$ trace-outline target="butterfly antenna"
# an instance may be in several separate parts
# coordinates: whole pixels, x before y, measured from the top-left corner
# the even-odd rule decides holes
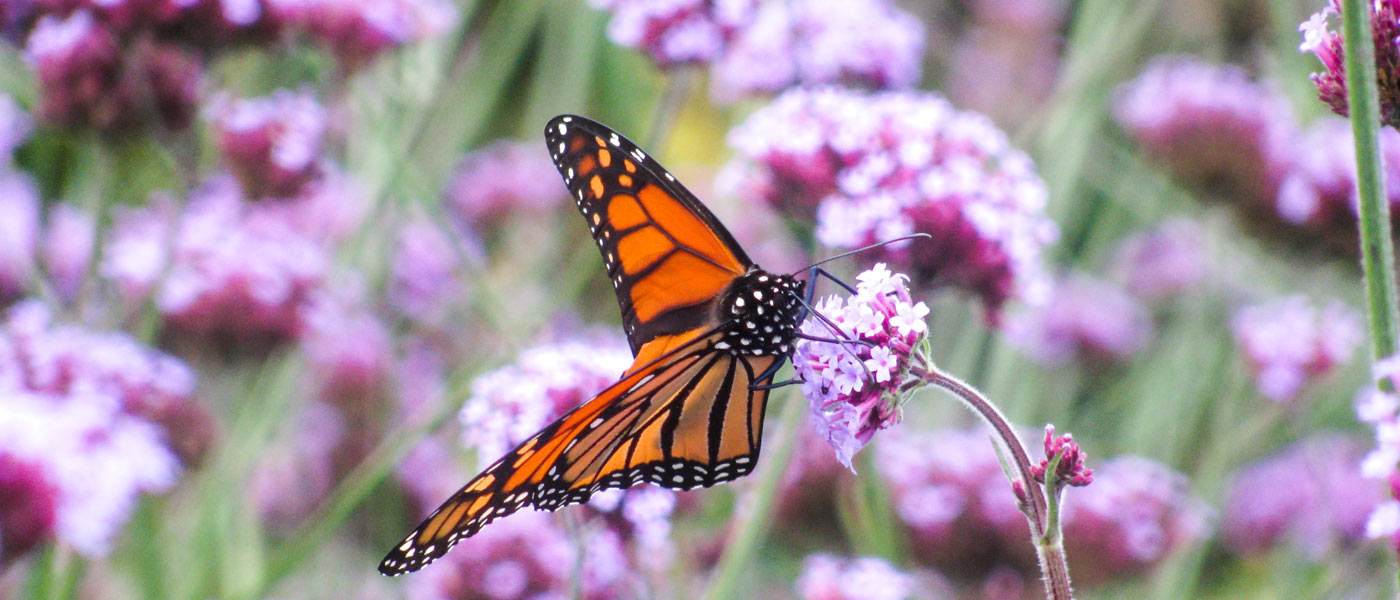
[[[820,260],[808,266],[793,272],[792,276],[823,264],[879,247],[899,242],[920,238],[932,239],[932,235],[925,233],[917,233],[875,243]]]
[[[837,336],[837,338],[823,338],[800,333],[797,336],[809,340],[836,344],[849,354],[862,369],[868,377],[873,379],[873,375],[861,359],[850,348],[848,344],[854,343],[875,346],[873,342],[851,338],[848,334],[841,330],[839,326],[817,310],[804,299],[794,294],[808,313],[815,316],[828,330]]]

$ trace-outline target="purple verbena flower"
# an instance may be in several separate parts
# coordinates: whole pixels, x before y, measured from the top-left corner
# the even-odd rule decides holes
[[[245,492],[267,528],[274,532],[290,532],[321,504],[341,475],[336,466],[336,454],[347,441],[347,422],[341,411],[321,402],[308,402],[300,405],[291,420],[290,435],[281,437],[283,446],[264,453],[252,471]]]
[[[6,168],[0,170],[0,214],[5,215],[0,220],[0,306],[21,296],[34,272],[36,247],[38,242],[40,202],[36,186],[26,174]]]
[[[344,410],[365,412],[384,390],[391,371],[392,343],[387,327],[350,293],[327,291],[316,295],[303,307],[300,319],[303,325],[298,335],[321,400]]]
[[[466,250],[460,247],[460,242],[447,234],[441,224],[430,222],[425,219],[415,219],[401,226],[398,233],[394,253],[391,259],[389,297],[390,303],[395,310],[419,323],[436,324],[443,320],[451,305],[461,301],[466,288],[461,272],[461,256]]]
[[[68,301],[74,300],[87,276],[95,245],[96,225],[91,215],[69,204],[56,204],[49,210],[42,248],[44,268],[53,287],[60,297]]]
[[[0,447],[0,539],[5,540],[0,546],[0,566],[5,565],[31,550],[43,541],[53,536],[57,517],[57,507],[60,490],[51,481],[52,474],[47,473],[42,463],[12,455]]]
[[[1127,360],[1144,348],[1152,335],[1152,322],[1145,306],[1114,284],[1083,274],[1070,274],[1055,284],[1046,301],[1029,305],[1025,311],[1014,314],[1006,323],[1006,332],[1009,340],[1026,351],[1037,360],[1049,364],[1058,364],[1077,358],[1096,363],[1111,363]]]
[[[455,5],[447,0],[269,0],[273,13],[290,27],[305,32],[329,48],[344,68],[352,69],[360,67],[387,51],[441,34],[453,26],[458,16]]]
[[[625,489],[615,488],[596,493],[586,505],[619,536],[619,540],[632,549],[637,564],[653,572],[663,572],[671,566],[678,553],[671,538],[672,517],[677,507],[678,492],[652,485],[643,485]]]
[[[0,94],[0,162],[7,165],[11,163],[14,151],[26,141],[33,127],[33,121],[30,115],[21,108],[10,95]]]
[[[1400,392],[1400,354],[1377,360],[1372,366],[1372,381],[1359,395],[1356,403],[1357,419],[1374,427],[1375,447],[1369,451],[1360,463],[1361,474],[1369,478],[1386,480],[1391,497],[1377,504],[1366,521],[1365,534],[1370,539],[1386,539],[1392,551],[1400,553],[1400,412]]]
[[[251,99],[235,99],[225,96],[216,98],[207,111],[216,133],[221,151],[248,196],[252,198],[267,196],[285,197],[296,194],[304,184],[319,175],[322,145],[328,123],[326,111],[308,91],[294,92],[280,90],[269,96]]]
[[[749,24],[754,17],[757,0],[673,0],[662,2],[643,0],[589,0],[593,6],[610,11],[613,15],[608,27],[608,36],[614,43],[643,51],[662,68],[713,61],[722,54],[739,29]]]
[[[1205,250],[1205,233],[1198,223],[1184,219],[1172,219],[1163,222],[1147,231],[1131,235],[1118,243],[1112,263],[1112,270],[1116,278],[1131,294],[1148,301],[1159,300],[1191,290],[1205,279],[1208,269]]]
[[[1320,377],[1349,361],[1356,347],[1364,338],[1361,320],[1357,313],[1339,301],[1332,301],[1319,311],[1302,296],[1294,296],[1267,303],[1245,307],[1237,311],[1231,321],[1231,328],[1237,343],[1253,371],[1257,387],[1264,396],[1276,402],[1289,402],[1297,397],[1305,383],[1313,378]]]
[[[1070,433],[1056,437],[1054,425],[1046,425],[1043,447],[1046,457],[1037,464],[1031,466],[1030,471],[1035,480],[1041,483],[1045,483],[1050,460],[1058,455],[1059,459],[1054,474],[1059,485],[1081,487],[1086,486],[1093,482],[1093,470],[1086,467],[1087,453],[1081,450]]]
[[[1289,224],[1330,242],[1331,246],[1355,253],[1358,215],[1355,151],[1350,125],[1346,119],[1330,116],[1318,120],[1312,124],[1299,143],[1294,167],[1282,183],[1276,201],[1277,217]],[[1383,173],[1389,202],[1393,210],[1400,205],[1400,133],[1390,127],[1379,130],[1379,142],[1384,164]],[[1393,220],[1400,220],[1399,214]]]
[[[481,460],[490,462],[569,410],[581,404],[615,381],[631,362],[631,354],[623,344],[591,344],[574,342],[539,346],[523,352],[515,364],[482,375],[473,382],[471,396],[461,409],[458,419],[463,429],[463,444],[476,449]]]
[[[876,89],[904,89],[914,84],[921,72],[924,41],[924,27],[918,19],[887,0],[800,0],[791,2],[765,2],[712,67],[712,96],[725,101],[733,101],[745,95],[775,93],[794,86],[837,83]]]
[[[882,247],[874,252],[902,268],[909,268],[917,285],[952,285],[980,296],[991,318],[1011,296],[1032,297],[1044,291],[1040,262],[1041,249],[1057,237],[1057,229],[1044,213],[1047,192],[1027,156],[1011,147],[1003,134],[981,115],[956,111],[944,99],[928,93],[904,92],[861,93],[834,88],[793,89],[749,117],[728,136],[741,158],[729,167],[739,193],[751,201],[764,202],[800,219],[816,219],[818,240],[834,248],[852,248],[916,232],[930,233],[933,239]]]
[[[1249,208],[1270,214],[1281,181],[1288,170],[1297,135],[1295,118],[1286,99],[1271,87],[1251,81],[1247,73],[1239,67],[1210,65],[1185,56],[1167,56],[1157,58],[1135,79],[1118,90],[1113,109],[1115,119],[1153,157],[1166,165],[1175,176],[1189,183],[1244,201]]]
[[[1315,560],[1330,556],[1341,547],[1358,542],[1363,536],[1368,515],[1382,500],[1382,489],[1362,474],[1360,466],[1363,451],[1359,444],[1339,436],[1314,436],[1289,446],[1282,451],[1245,467],[1235,475],[1230,486],[1221,527],[1228,547],[1238,554],[1252,554],[1266,551],[1281,543],[1291,544]]]
[[[906,276],[889,272],[882,263],[858,275],[855,295],[845,299],[833,295],[815,303],[815,312],[801,326],[802,334],[841,341],[833,342],[799,339],[793,357],[794,367],[810,406],[818,434],[832,445],[840,462],[851,469],[851,457],[872,438],[876,431],[890,427],[900,420],[900,409],[911,368],[920,365],[920,346],[926,337],[928,308],[923,302],[913,303],[905,286]]]
[[[558,182],[557,171],[545,150],[539,144],[508,140],[497,142],[464,155],[452,175],[445,192],[449,210],[464,225],[489,230],[505,216],[517,212],[530,213],[560,205],[567,197]]]
[[[1300,52],[1313,52],[1322,63],[1324,71],[1312,74],[1311,78],[1318,90],[1319,99],[1328,104],[1335,113],[1347,117],[1348,111],[1343,41],[1341,32],[1329,30],[1328,20],[1329,16],[1341,14],[1340,0],[1328,0],[1329,4],[1298,27],[1304,39],[1299,48]],[[1365,4],[1369,13],[1378,80],[1381,123],[1400,128],[1400,0],[1375,0]]]
[[[1021,123],[1041,110],[1056,85],[1060,63],[1061,31],[1068,18],[1068,3],[1058,0],[977,0],[971,3],[971,20],[951,50],[946,87],[949,98],[960,107],[985,114],[1004,126]]]
[[[895,568],[880,558],[866,557],[846,559],[826,554],[813,554],[804,559],[802,573],[795,583],[799,597],[805,600],[903,600],[910,597],[915,590],[915,578]]]

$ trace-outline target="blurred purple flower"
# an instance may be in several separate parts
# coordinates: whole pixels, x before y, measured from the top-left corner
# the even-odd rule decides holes
[[[1285,222],[1322,237],[1333,247],[1352,253],[1356,252],[1357,218],[1357,201],[1355,150],[1349,122],[1345,119],[1329,116],[1314,122],[1298,145],[1295,166],[1282,183],[1276,202],[1277,216]],[[1400,209],[1400,133],[1390,127],[1379,130],[1379,141],[1384,165],[1382,174],[1392,210]],[[1400,215],[1394,215],[1392,221],[1400,223]]]
[[[1184,219],[1171,219],[1160,223],[1150,230],[1132,235],[1120,241],[1113,254],[1112,269],[1116,280],[1122,283],[1131,294],[1148,301],[1152,301],[1183,293],[1197,286],[1205,279],[1208,270],[1204,246],[1206,234],[1198,223]]]
[[[488,230],[506,215],[517,212],[534,212],[561,205],[566,197],[563,187],[559,185],[557,172],[546,151],[537,144],[510,140],[503,140],[473,151],[463,156],[447,185],[446,194],[449,210],[465,225]]]
[[[1374,427],[1376,446],[1367,453],[1360,463],[1361,473],[1368,478],[1385,480],[1389,489],[1389,498],[1382,501],[1373,509],[1366,522],[1365,531],[1367,537],[1373,539],[1386,539],[1392,551],[1400,553],[1400,413],[1396,413],[1400,405],[1400,371],[1400,354],[1377,360],[1372,366],[1372,381],[1359,395],[1356,404],[1357,419]]]
[[[467,286],[461,275],[462,266],[459,253],[463,252],[444,231],[442,225],[423,219],[414,219],[399,228],[390,268],[389,302],[395,310],[415,321],[428,324],[437,324],[443,321],[452,305],[461,301]]]
[[[579,405],[615,381],[631,362],[631,354],[623,343],[600,344],[577,342],[537,346],[522,353],[516,363],[479,376],[472,384],[472,394],[457,417],[463,429],[463,443],[477,450],[479,459],[484,463],[494,460],[569,410]]]
[[[60,491],[52,482],[42,463],[13,456],[0,447],[0,537],[4,542],[0,547],[0,567],[5,565],[36,547],[39,543],[53,536],[57,517],[57,506]]]
[[[5,215],[0,220],[0,306],[19,297],[28,286],[34,271],[37,240],[39,233],[39,219],[40,201],[37,188],[31,179],[25,174],[5,168],[0,170],[0,214]]]
[[[91,215],[69,204],[56,204],[49,210],[47,227],[44,236],[43,249],[44,267],[57,294],[66,301],[74,300],[87,276],[95,245],[96,225]]]
[[[26,141],[33,127],[32,117],[20,107],[10,95],[0,94],[0,164],[10,164],[15,150]]]
[[[1321,377],[1349,361],[1356,347],[1365,337],[1360,315],[1339,301],[1334,300],[1318,311],[1303,296],[1293,296],[1267,303],[1245,307],[1237,311],[1231,321],[1231,329],[1242,353],[1253,371],[1257,387],[1264,396],[1276,402],[1289,402],[1296,398],[1304,385],[1312,378]]]
[[[1186,56],[1165,56],[1154,59],[1138,77],[1118,90],[1114,105],[1115,120],[1154,158],[1167,166],[1175,176],[1193,185],[1243,200],[1250,209],[1270,215],[1282,179],[1290,167],[1297,135],[1296,122],[1287,100],[1270,87],[1252,81],[1240,67],[1208,65]]]
[[[1061,364],[1076,358],[1092,363],[1108,364],[1127,360],[1144,348],[1152,333],[1152,324],[1147,309],[1137,300],[1115,285],[1085,274],[1073,273],[1057,282],[1045,302],[1031,305],[1025,311],[1013,315],[1006,324],[1006,334],[1009,340],[1039,361],[1048,364]]]
[[[945,100],[931,94],[890,92],[865,94],[832,88],[790,90],[732,131],[728,139],[741,158],[728,169],[740,194],[752,201],[766,203],[801,219],[816,218],[818,240],[834,248],[851,248],[916,232],[930,233],[934,238],[875,249],[878,258],[911,270],[915,284],[960,286],[980,297],[994,320],[999,307],[1011,296],[1033,297],[1042,292],[1041,249],[1057,237],[1057,228],[1043,213],[1047,192],[1027,156],[1010,147],[1005,136],[983,116],[955,111]]]
[[[754,18],[758,0],[674,0],[666,2],[654,2],[646,0],[590,0],[590,4],[613,13],[608,28],[609,39],[621,46],[638,49],[646,53],[662,68],[717,60],[740,29],[748,25]]]
[[[763,4],[713,66],[712,96],[725,101],[733,101],[747,95],[775,93],[794,86],[836,83],[876,89],[904,89],[916,83],[922,69],[924,26],[918,19],[887,0],[799,0],[790,2],[770,2]]]
[[[1366,4],[1369,13],[1378,80],[1381,124],[1400,127],[1400,60],[1400,0],[1375,0]],[[1340,0],[1328,0],[1329,4],[1298,27],[1303,36],[1299,51],[1314,53],[1323,64],[1324,70],[1311,76],[1321,99],[1338,115],[1347,116],[1348,110],[1342,33],[1329,30],[1328,16],[1341,14]]]
[[[676,557],[677,551],[671,539],[672,517],[677,507],[678,493],[672,490],[648,484],[625,489],[616,488],[600,492],[592,497],[587,505],[596,515],[616,533],[623,544],[631,548],[636,564],[658,574],[669,568]]]
[[[241,183],[245,194],[252,198],[267,196],[285,197],[296,194],[304,184],[319,175],[323,139],[327,128],[327,112],[308,91],[294,92],[280,90],[268,96],[254,99],[235,99],[225,96],[215,98],[207,110],[219,141],[220,148],[230,167]]]
[[[832,295],[816,303],[814,309],[823,319],[814,314],[801,325],[802,333],[820,338],[848,340],[838,343],[798,339],[793,357],[794,368],[810,407],[818,434],[832,445],[840,462],[850,469],[852,456],[871,440],[876,431],[890,427],[900,420],[900,409],[911,368],[919,366],[919,347],[926,337],[928,308],[923,302],[913,303],[905,286],[906,276],[889,272],[882,262],[857,276],[857,294],[847,299]]]
[[[864,557],[845,559],[826,554],[813,554],[804,559],[802,573],[795,583],[799,598],[806,600],[903,600],[912,596],[915,590],[915,578],[895,568],[882,559],[874,557]]]
[[[519,600],[564,597],[570,595],[587,600],[599,600],[624,596],[632,584],[629,565],[617,535],[609,529],[584,530],[578,543],[553,523],[544,512],[528,511],[503,518],[474,536],[470,543],[462,544],[439,561],[445,564],[427,569],[410,583],[408,597],[413,600]]]
[[[951,100],[960,107],[986,114],[1002,125],[1020,124],[1043,107],[1055,84],[1060,60],[1061,30],[1068,17],[1068,3],[1061,0],[978,0],[972,3],[972,20],[952,51],[948,75],[947,92]]]
[[[1055,435],[1056,431],[1053,425],[1046,425],[1042,446],[1045,456],[1039,463],[1031,466],[1030,471],[1035,480],[1041,483],[1047,483],[1046,478],[1051,458],[1058,456],[1059,460],[1053,475],[1060,486],[1085,487],[1093,482],[1093,470],[1087,467],[1087,455],[1073,439],[1072,434]]]
[[[298,336],[321,400],[343,410],[359,413],[370,412],[373,403],[385,390],[392,366],[392,343],[388,329],[356,299],[344,297],[350,294],[326,291],[316,295],[302,309],[300,319],[303,324]]]
[[[455,5],[447,0],[269,0],[270,7],[279,20],[291,27],[305,32],[327,46],[345,68],[352,69],[360,67],[387,51],[441,34],[455,25],[458,15]]]
[[[319,401],[300,404],[293,419],[290,434],[282,437],[289,446],[262,453],[260,462],[256,465],[250,477],[246,492],[268,529],[275,532],[290,532],[325,499],[338,479],[335,454],[346,441],[347,429],[344,416],[334,408]]]
[[[1247,466],[1235,475],[1229,489],[1222,529],[1227,546],[1238,554],[1252,554],[1266,551],[1281,543],[1292,543],[1316,561],[1331,555],[1340,547],[1356,543],[1362,538],[1369,513],[1382,499],[1382,489],[1362,474],[1359,465],[1364,451],[1359,444],[1340,436],[1313,436],[1290,446],[1275,455]]]

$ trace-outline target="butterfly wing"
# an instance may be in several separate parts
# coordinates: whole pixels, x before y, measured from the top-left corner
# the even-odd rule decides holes
[[[662,166],[627,139],[605,126],[582,117],[563,114],[547,123],[545,134],[548,149],[586,221],[603,256],[621,308],[624,327],[634,356],[646,342],[661,336],[674,335],[706,325],[721,291],[753,264],[725,227]]]
[[[596,491],[648,482],[672,488],[706,487],[748,474],[757,460],[768,390],[752,388],[769,380],[756,381],[779,357],[738,355],[713,348],[723,333],[693,331],[674,339],[654,338],[641,353],[642,358],[658,352],[655,345],[674,348],[648,363],[634,366],[622,379],[516,447],[464,486],[414,530],[380,562],[379,572],[393,576],[420,569],[490,522],[528,506],[551,510],[585,501]]]

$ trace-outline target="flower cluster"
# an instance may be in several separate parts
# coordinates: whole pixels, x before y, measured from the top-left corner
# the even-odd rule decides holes
[[[1068,18],[1068,4],[1057,0],[978,0],[970,3],[970,21],[952,49],[946,88],[949,96],[958,106],[986,114],[1003,126],[1024,121],[1042,109],[1056,82],[1060,64],[1061,31]]]
[[[1277,214],[1283,221],[1329,240],[1354,252],[1358,206],[1357,197],[1355,148],[1349,122],[1339,117],[1325,117],[1313,123],[1301,137],[1295,157],[1295,166],[1281,183],[1275,206]],[[1390,127],[1379,130],[1379,142],[1385,166],[1383,173],[1389,202],[1393,210],[1400,205],[1400,133]]]
[[[1121,283],[1128,292],[1146,301],[1156,301],[1180,294],[1194,288],[1206,278],[1208,267],[1204,247],[1206,234],[1198,223],[1184,219],[1168,219],[1148,231],[1135,234],[1121,240],[1115,249],[1111,269],[1115,279]]]
[[[558,417],[590,398],[615,381],[632,361],[626,346],[617,342],[600,344],[570,342],[540,346],[524,351],[515,364],[482,375],[473,382],[471,396],[463,406],[458,417],[463,430],[463,443],[476,450],[483,461],[494,460]]]
[[[1055,457],[1059,459],[1053,472],[1055,479],[1062,485],[1078,487],[1086,486],[1093,482],[1093,470],[1086,467],[1087,455],[1073,439],[1072,434],[1055,435],[1054,425],[1046,425],[1043,446],[1046,457],[1037,464],[1031,466],[1030,471],[1033,478],[1042,484],[1047,483],[1046,479],[1050,463]]]
[[[140,345],[124,334],[94,332],[73,325],[53,325],[48,309],[33,300],[13,306],[0,328],[0,485],[6,501],[0,503],[0,537],[6,539],[0,560],[10,559],[51,535],[88,556],[103,556],[141,494],[167,491],[179,477],[182,460],[196,461],[212,439],[209,416],[193,401],[194,375],[182,362]]]
[[[1350,360],[1355,348],[1364,338],[1361,320],[1357,313],[1339,301],[1332,301],[1319,311],[1302,296],[1294,296],[1266,303],[1244,307],[1236,312],[1231,321],[1231,328],[1236,341],[1254,373],[1256,385],[1264,396],[1276,402],[1292,401],[1310,379],[1322,376]]]
[[[672,523],[671,519],[677,507],[677,492],[648,484],[625,489],[609,489],[594,495],[587,504],[600,520],[616,533],[624,544],[633,549],[634,561],[654,572],[662,572],[671,565],[677,553],[671,538]]]
[[[280,438],[284,442],[263,455],[251,474],[245,493],[266,527],[272,532],[289,533],[320,505],[342,475],[336,463],[337,452],[348,440],[347,423],[341,412],[322,402],[309,402],[298,406],[287,430]]]
[[[850,468],[853,455],[869,441],[878,430],[887,428],[898,422],[906,382],[912,368],[921,366],[920,347],[927,333],[925,318],[929,310],[923,302],[913,303],[904,284],[906,276],[889,272],[881,263],[859,275],[856,294],[846,299],[832,295],[815,304],[816,313],[802,324],[801,330],[805,335],[834,341],[799,339],[793,357],[794,367],[810,406],[819,435],[832,445],[840,462]]]
[[[1116,285],[1084,274],[1070,274],[1054,285],[1046,301],[1032,305],[1025,311],[1014,314],[1007,322],[1006,333],[1012,343],[1022,348],[1038,361],[1050,364],[1059,364],[1075,358],[1102,363],[1110,363],[1125,360],[1144,348],[1151,335],[1151,319],[1145,306]]]
[[[395,0],[388,2],[317,0],[252,0],[237,2],[170,0],[127,2],[79,0],[64,2],[31,2],[6,9],[7,32],[24,48],[25,57],[36,73],[41,95],[38,112],[45,122],[106,131],[122,130],[151,123],[177,129],[189,124],[202,91],[205,62],[217,53],[234,46],[269,42],[285,34],[303,34],[330,48],[345,68],[355,68],[389,49],[445,31],[455,18],[455,8],[446,0]]]
[[[448,208],[461,224],[485,230],[494,229],[506,215],[517,212],[530,213],[560,205],[566,198],[566,188],[559,183],[559,176],[547,152],[540,144],[506,140],[478,149],[463,156],[452,175],[445,192]]]
[[[888,0],[800,0],[764,3],[713,66],[712,95],[721,100],[731,101],[747,95],[775,93],[794,86],[834,83],[877,89],[901,89],[911,87],[920,75],[925,35],[923,23]]]
[[[1400,552],[1400,392],[1400,354],[1378,360],[1372,367],[1373,382],[1362,391],[1356,403],[1356,410],[1359,420],[1374,427],[1376,447],[1369,451],[1361,462],[1361,472],[1365,477],[1385,480],[1390,498],[1378,504],[1367,519],[1365,530],[1367,537],[1374,539],[1386,539],[1393,551]]]
[[[325,109],[307,92],[298,93],[280,90],[267,97],[251,99],[235,99],[225,96],[217,97],[208,109],[224,158],[247,194],[255,198],[267,196],[284,197],[297,194],[307,182],[319,175],[321,146],[328,122]]]
[[[1239,554],[1252,554],[1267,551],[1281,543],[1293,545],[1315,560],[1331,555],[1339,548],[1362,540],[1369,512],[1382,500],[1382,490],[1362,474],[1360,464],[1364,449],[1352,440],[1334,435],[1320,435],[1307,438],[1270,457],[1245,467],[1235,475],[1229,489],[1221,528],[1227,547]]]
[[[438,324],[442,322],[452,304],[461,300],[467,286],[460,273],[461,257],[468,250],[461,247],[461,241],[447,234],[441,224],[414,218],[400,227],[390,265],[389,303],[394,309],[418,324]]]
[[[738,30],[753,19],[757,0],[681,0],[666,2],[651,2],[644,0],[589,0],[593,6],[611,11],[613,15],[608,27],[608,36],[618,45],[643,50],[662,68],[712,61],[721,55]]]
[[[833,88],[791,90],[751,116],[728,136],[741,158],[728,169],[739,193],[752,201],[766,203],[796,217],[817,220],[817,237],[822,243],[837,248],[853,248],[915,232],[930,233],[933,239],[883,247],[875,252],[910,272],[918,285],[954,285],[980,297],[992,316],[1012,296],[1033,297],[1044,292],[1040,261],[1043,247],[1057,238],[1057,229],[1044,213],[1047,191],[1026,155],[1012,148],[1003,134],[981,115],[956,111],[943,99],[927,93],[901,92],[863,93]]]
[[[846,559],[826,554],[813,554],[804,559],[802,573],[795,583],[799,597],[805,600],[903,600],[910,597],[915,589],[915,579],[910,575],[900,571],[883,560],[873,557]]]
[[[1311,76],[1321,98],[1336,114],[1348,116],[1347,92],[1342,33],[1330,30],[1328,20],[1329,16],[1341,14],[1340,0],[1327,0],[1329,4],[1298,27],[1304,38],[1299,47],[1300,52],[1313,52],[1323,64],[1324,70]],[[1400,128],[1400,43],[1400,0],[1376,0],[1366,4],[1370,19],[1378,79],[1381,123]]]

